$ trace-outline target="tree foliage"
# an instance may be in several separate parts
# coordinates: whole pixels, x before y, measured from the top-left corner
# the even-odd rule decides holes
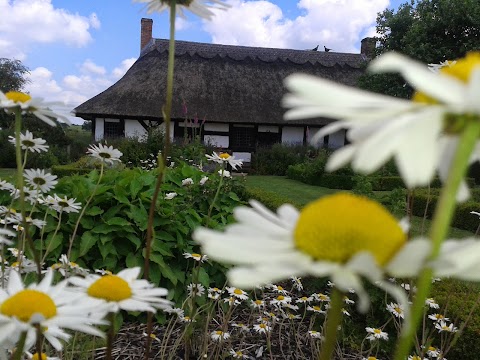
[[[29,81],[25,76],[29,73],[29,69],[23,65],[21,61],[4,58],[0,58],[0,89],[3,93],[10,91],[21,91],[23,88]]]
[[[438,63],[445,60],[453,60],[464,56],[467,52],[480,49],[480,0],[413,0],[399,6],[396,12],[390,8],[377,15],[377,55],[390,51],[397,51],[425,63]],[[360,80],[360,86],[369,90],[406,98],[411,97],[412,91],[399,76],[387,74],[388,75],[365,75]]]

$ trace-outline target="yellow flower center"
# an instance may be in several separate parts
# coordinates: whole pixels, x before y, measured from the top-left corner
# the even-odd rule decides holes
[[[219,156],[221,159],[226,160],[230,158],[231,156],[230,154],[226,153],[221,153]]]
[[[263,301],[261,300],[255,300],[255,304],[259,305],[263,303]]]
[[[277,286],[277,290],[279,291],[283,291],[284,290],[282,286]]]
[[[238,295],[242,295],[243,293],[243,291],[239,289],[236,288],[233,292],[234,294]]]
[[[217,330],[216,333],[218,335],[222,335],[223,333],[223,331]]]
[[[313,309],[316,311],[320,311],[321,309],[321,307],[319,306],[313,306]]]
[[[258,325],[260,326],[258,327],[262,328],[266,328],[268,326],[266,324],[262,323]]]
[[[370,356],[366,359],[369,360],[377,360],[377,358],[372,356]]]
[[[480,52],[470,52],[463,58],[458,60],[454,63],[449,62],[449,65],[442,67],[439,71],[443,74],[453,77],[465,83],[468,83],[470,79],[472,73],[475,69],[480,67]],[[412,100],[416,102],[424,103],[429,104],[438,104],[438,101],[421,92],[415,92]]]
[[[123,279],[118,276],[114,275],[106,275],[97,280],[88,288],[87,292],[90,296],[103,299],[109,301],[121,301],[130,298],[132,294],[132,291],[128,283]]]
[[[15,317],[24,322],[29,322],[33,314],[41,314],[46,319],[52,318],[57,312],[57,308],[53,300],[45,293],[35,290],[26,289],[19,292],[9,298],[2,303],[0,307],[0,313],[6,316]]]
[[[394,310],[398,313],[400,314],[404,312],[403,311],[402,309],[398,307],[394,307]]]
[[[431,346],[427,349],[430,351],[436,351],[436,348]]]
[[[367,198],[345,193],[339,193],[330,196],[326,196],[306,206],[301,213],[294,231],[294,240],[298,249],[316,259],[344,263],[357,253],[367,251],[374,257],[379,266],[386,264],[391,258],[404,244],[406,240],[406,236],[395,218],[384,208],[379,204]]]
[[[11,267],[16,268],[20,266],[20,262],[16,261],[17,262],[13,262],[11,265]]]
[[[32,360],[46,360],[47,358],[46,354],[44,353],[42,353],[39,357],[38,353],[36,353],[32,356]]]
[[[277,300],[282,301],[286,298],[285,297],[281,295],[277,297]]]
[[[192,253],[191,256],[192,254],[192,258],[201,258],[201,255],[196,253]]]
[[[381,334],[381,330],[379,329],[374,329],[374,333],[377,334]]]
[[[11,91],[10,91],[5,94],[6,98],[17,103],[25,103],[28,101],[32,99],[30,95],[21,92]]]

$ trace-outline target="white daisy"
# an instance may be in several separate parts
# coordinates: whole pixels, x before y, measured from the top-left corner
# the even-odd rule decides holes
[[[184,317],[185,315],[184,310],[180,308],[169,308],[164,310],[165,313],[174,314],[180,318]]]
[[[263,333],[265,334],[271,331],[271,327],[267,324],[262,322],[263,323],[255,324],[253,327],[254,330],[258,333]]]
[[[290,278],[293,284],[295,289],[299,291],[302,291],[303,289],[303,285],[300,277],[293,276]]]
[[[232,323],[231,326],[234,327],[238,329],[242,332],[249,332],[250,330],[250,328],[246,325],[243,323]]]
[[[319,301],[324,302],[328,302],[330,301],[330,297],[328,295],[321,293],[316,293],[312,295],[312,297]]]
[[[439,349],[435,347],[431,346],[429,346],[427,350],[427,355],[431,357],[439,357],[441,353]]]
[[[166,193],[164,197],[165,200],[171,200],[177,196],[178,194],[175,192],[168,192],[170,193]]]
[[[113,148],[113,146],[107,146],[102,144],[94,145],[93,144],[88,147],[87,154],[101,161],[106,164],[112,164],[115,162],[121,162],[120,157],[124,154],[118,150]]]
[[[360,299],[359,305],[364,311],[368,306],[368,297],[361,283],[361,277],[365,277],[373,283],[382,279],[382,268],[387,268],[391,272],[399,271],[403,274],[418,271],[430,248],[428,242],[412,242],[405,244],[406,236],[396,220],[378,204],[368,199],[345,193],[340,193],[324,197],[306,206],[300,214],[294,206],[284,205],[279,208],[277,214],[273,213],[256,201],[250,202],[253,208],[237,207],[233,213],[239,223],[227,226],[224,233],[200,227],[194,232],[193,238],[202,245],[204,253],[217,260],[241,265],[228,271],[229,280],[233,285],[248,288],[293,276],[311,275],[318,276],[330,276],[340,289],[346,291],[352,287],[357,291]],[[402,290],[390,284],[378,284],[406,303],[406,298]]]
[[[296,303],[311,303],[309,302],[313,301],[313,297],[309,296],[311,297],[304,296],[299,298],[296,301]]]
[[[43,99],[39,98],[33,98],[29,95],[24,93],[12,91],[6,93],[0,92],[0,107],[9,112],[13,112],[19,110],[23,113],[31,113],[46,123],[51,126],[56,126],[56,121],[63,122],[70,124],[70,122],[66,116],[55,112],[48,108],[54,105],[59,105],[59,103],[47,102],[43,102]]]
[[[427,298],[425,301],[425,305],[429,306],[432,309],[439,309],[440,307],[438,303],[432,298]]]
[[[202,187],[209,179],[207,176],[203,176],[199,182],[199,183]]]
[[[467,115],[478,119],[480,112],[480,53],[471,53],[451,66],[443,67],[438,74],[429,71],[428,67],[396,53],[387,53],[370,62],[370,69],[374,72],[399,72],[417,91],[413,101],[404,100],[354,89],[324,79],[298,74],[288,77],[284,83],[292,93],[285,96],[283,104],[290,109],[285,115],[286,119],[291,120],[315,117],[327,117],[342,120],[328,125],[316,133],[315,140],[344,128],[348,129],[347,137],[350,143],[332,155],[327,164],[328,171],[337,169],[350,162],[355,172],[372,173],[393,157],[403,179],[408,187],[425,186],[431,182],[437,169],[442,180],[446,178],[458,142],[457,115]],[[463,183],[458,195],[459,201],[468,198],[468,187]],[[480,143],[471,155],[471,162],[480,159]]]
[[[221,177],[230,178],[231,178],[231,174],[228,170],[220,169],[218,172],[218,173]]]
[[[283,288],[282,286],[273,284],[269,284],[268,287],[269,288],[274,291],[281,294],[285,295],[288,294],[288,291]]]
[[[37,152],[39,153],[48,151],[49,146],[45,144],[46,140],[39,138],[34,138],[32,133],[30,131],[26,130],[25,134],[20,133],[20,138],[21,148],[24,150],[28,150],[32,152]],[[9,142],[15,145],[16,141],[15,137],[9,135]]]
[[[395,317],[400,318],[405,318],[405,313],[404,306],[400,304],[392,303],[388,304],[387,305],[387,310],[395,316]]]
[[[252,307],[258,309],[266,307],[265,306],[265,304],[264,300],[258,299],[254,300],[251,300],[251,303]]]
[[[53,271],[48,271],[40,283],[30,285],[26,288],[17,272],[11,271],[8,286],[4,289],[0,289],[0,343],[7,340],[15,343],[23,332],[27,331],[27,338],[36,339],[37,324],[43,331],[51,328],[60,330],[57,337],[53,331],[45,338],[59,351],[62,346],[60,341],[50,341],[57,338],[64,339],[64,336],[60,334],[62,328],[78,331],[97,336],[103,336],[103,333],[96,329],[93,325],[107,324],[102,319],[106,313],[103,309],[94,307],[84,295],[66,290],[67,281],[62,281],[56,285],[52,285]],[[33,341],[31,344],[25,344],[27,348],[33,345]]]
[[[224,303],[228,303],[229,306],[236,306],[242,303],[240,302],[242,301],[238,300],[235,296],[231,296],[227,298],[225,298],[223,299]]]
[[[226,9],[230,7],[230,5],[228,5],[222,0],[177,0],[175,10],[178,15],[184,17],[183,11],[187,10],[202,18],[209,20],[216,14],[209,9]],[[146,3],[147,13],[151,14],[154,12],[162,12],[170,9],[170,1],[166,0],[132,0],[135,2],[142,3]],[[214,4],[218,6],[208,5],[210,4]]]
[[[0,228],[0,247],[4,245],[12,245],[13,243],[13,241],[9,239],[9,237],[12,238],[16,236],[16,233],[10,230],[4,228]]]
[[[451,323],[450,325],[446,325],[448,324],[444,321],[442,320],[435,324],[435,328],[440,332],[447,332],[454,333],[458,331],[458,328],[453,325],[455,324]]]
[[[200,297],[204,295],[205,293],[205,288],[203,285],[199,284],[192,283],[187,286],[188,296],[191,297],[197,296]]]
[[[28,184],[33,188],[45,193],[53,189],[58,182],[57,180],[57,176],[46,172],[42,169],[26,169],[24,172],[24,176],[26,180],[27,184]]]
[[[155,313],[157,309],[167,309],[171,307],[171,302],[164,298],[168,293],[167,289],[155,287],[146,280],[138,279],[141,270],[140,266],[128,269],[124,269],[115,275],[108,275],[102,276],[91,274],[84,278],[74,277],[68,279],[68,281],[87,294],[91,303],[108,303],[110,312],[118,312],[120,309],[128,311],[145,311]]]
[[[327,312],[323,310],[322,310],[321,306],[315,305],[313,306],[308,306],[307,309],[309,311],[311,311],[315,313],[321,314],[325,314]]]
[[[233,358],[244,359],[253,359],[253,358],[245,354],[241,351],[240,350],[236,351],[234,349],[230,349],[229,352],[229,353]]]
[[[43,199],[43,203],[47,205],[60,213],[62,212],[71,213],[78,213],[81,208],[81,203],[75,202],[77,198],[70,199],[65,196],[62,198],[55,193],[53,197],[49,195]]]
[[[203,255],[195,253],[188,253],[186,252],[182,255],[187,259],[189,259],[190,258],[202,263],[208,260],[208,256],[207,255]]]
[[[417,355],[410,355],[408,358],[408,360],[428,360],[427,358],[423,358]]]
[[[227,163],[235,170],[243,165],[243,160],[236,160],[235,157],[227,153],[222,153],[218,154],[214,152],[213,153],[212,155],[205,155],[209,161],[212,161],[220,164],[224,164]]]
[[[15,190],[15,186],[9,182],[5,180],[1,180],[0,183],[0,190],[8,191],[11,192]]]
[[[321,333],[321,332],[313,330],[309,330],[311,331],[308,331],[308,333],[310,337],[315,339],[319,339],[323,340],[324,338],[322,334]]]
[[[388,340],[388,335],[387,333],[382,331],[381,329],[369,327],[366,327],[365,330],[366,330],[368,335],[366,338],[371,341],[374,341],[380,339],[384,340]]]
[[[215,341],[222,341],[227,339],[231,336],[230,335],[228,332],[224,332],[220,330],[216,330],[211,333],[211,339]]]
[[[449,321],[450,319],[441,314],[437,313],[433,314],[428,315],[428,318],[436,322],[443,321]]]
[[[7,223],[11,224],[22,225],[23,225],[23,218],[21,214],[19,213],[14,213],[5,219]],[[25,218],[25,222],[29,225],[31,225],[35,226],[40,229],[44,227],[46,224],[46,222],[42,220],[32,218],[28,216]]]
[[[292,298],[288,296],[280,295],[270,301],[270,304],[276,306],[282,306],[287,304],[291,302],[292,300]]]
[[[182,182],[182,186],[186,186],[193,185],[194,183],[193,179],[191,178],[185,178],[187,179],[183,179]]]
[[[235,297],[241,300],[247,300],[248,298],[248,294],[243,290],[238,288],[232,287],[226,287],[227,290],[230,295]]]
[[[350,299],[346,296],[345,297],[344,295],[343,300],[345,303],[346,304],[355,304],[355,301],[354,301]]]

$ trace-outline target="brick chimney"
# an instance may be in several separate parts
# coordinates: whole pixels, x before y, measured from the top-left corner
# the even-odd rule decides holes
[[[364,54],[367,58],[372,59],[376,56],[376,39],[372,37],[368,37],[361,40],[361,54]]]
[[[149,43],[152,38],[152,35],[153,19],[143,18],[141,20],[141,37],[140,50],[141,50]]]

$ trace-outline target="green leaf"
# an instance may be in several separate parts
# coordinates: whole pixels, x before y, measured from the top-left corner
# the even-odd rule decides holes
[[[94,206],[89,208],[85,211],[85,215],[88,215],[93,216],[98,215],[104,213],[104,210],[97,206]]]
[[[116,227],[114,227],[104,223],[94,227],[91,232],[103,234],[108,234],[117,230]]]
[[[48,235],[44,245],[44,249],[48,249],[49,253],[51,253],[53,251],[63,243],[63,233],[57,233],[55,237],[53,239],[53,233],[52,233]]]
[[[94,219],[90,217],[84,216],[80,221],[80,223],[84,229],[91,229],[94,227],[95,223]]]
[[[130,226],[131,224],[130,222],[125,219],[118,217],[114,217],[109,219],[106,221],[106,224],[111,225],[126,226]]]
[[[210,282],[209,276],[203,267],[200,267],[199,270],[198,277],[198,281],[203,285],[208,287]]]
[[[229,194],[229,198],[235,201],[240,201],[239,197],[234,192],[230,192]]]
[[[148,213],[146,209],[142,206],[136,206],[130,205],[130,211],[126,213],[129,217],[129,218],[133,220],[140,230],[145,231],[147,228],[148,217]]]
[[[161,254],[155,253],[151,253],[150,258],[150,260],[156,263],[160,268],[162,276],[163,276],[170,280],[173,284],[174,285],[176,285],[178,280],[175,274],[170,267],[166,265]],[[152,265],[151,268],[153,268]]]
[[[136,249],[134,250],[138,250],[142,245],[142,240],[138,238],[138,237],[136,234],[128,233],[124,235],[128,240],[136,246]]]
[[[143,181],[140,180],[142,179],[136,178],[130,183],[130,193],[133,199],[134,198],[135,198],[140,190],[143,188]]]
[[[136,267],[141,265],[142,264],[142,260],[139,254],[131,253],[129,253],[126,257],[126,264],[128,268]]]
[[[98,235],[95,235],[88,231],[82,235],[80,242],[80,251],[79,256],[84,256],[98,241]]]
[[[176,240],[171,234],[166,232],[167,231],[161,230],[155,233],[155,237],[156,239],[163,240],[167,241],[176,242]]]

